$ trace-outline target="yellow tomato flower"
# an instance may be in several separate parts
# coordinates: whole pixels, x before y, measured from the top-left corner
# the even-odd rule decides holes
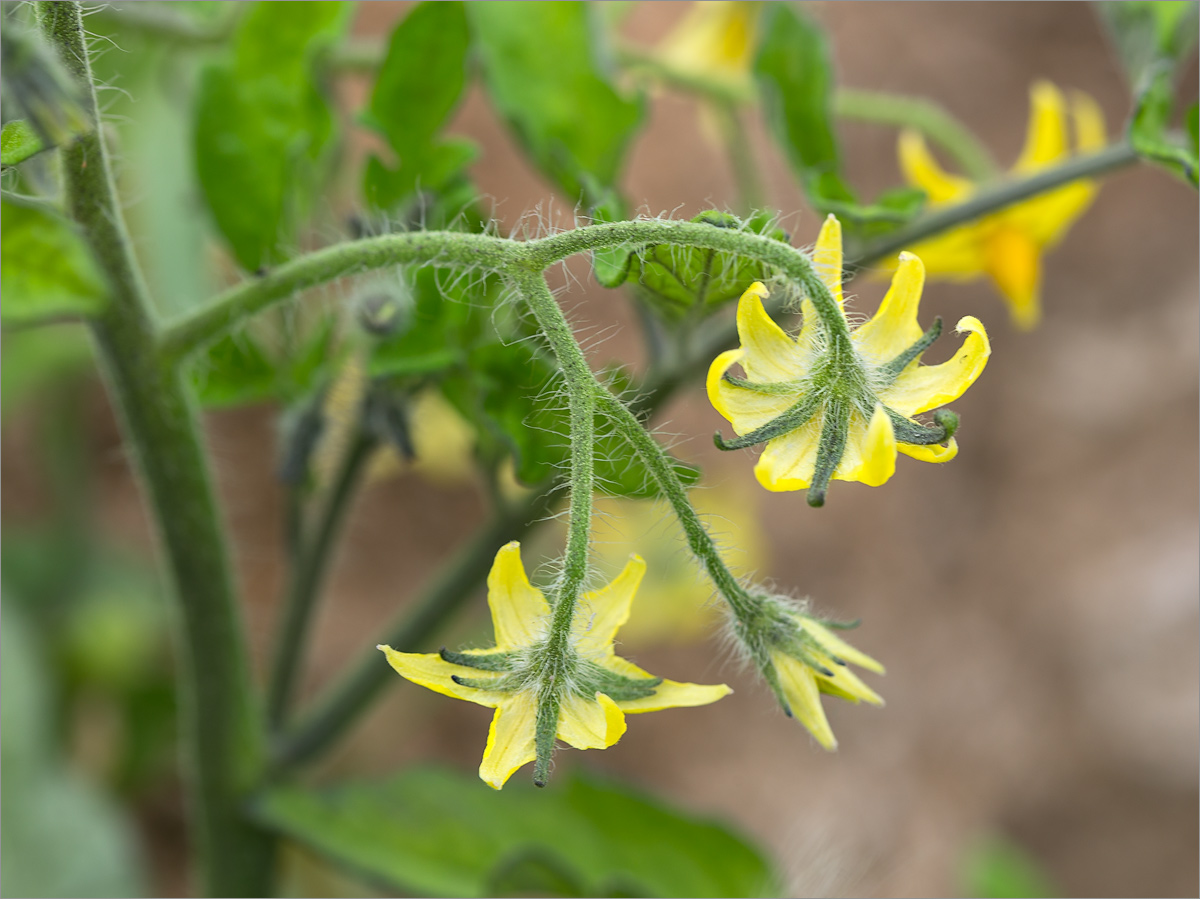
[[[615,654],[613,643],[617,631],[629,617],[631,605],[646,565],[633,555],[622,573],[605,588],[581,596],[565,657],[549,647],[551,607],[542,592],[530,584],[521,561],[519,544],[511,541],[498,552],[488,579],[488,599],[497,643],[491,649],[425,654],[402,653],[381,645],[391,666],[408,680],[446,695],[496,709],[479,772],[482,780],[499,790],[515,771],[532,760],[547,761],[556,737],[579,749],[601,749],[615,744],[626,731],[625,714],[709,704],[732,692],[727,686],[681,683],[655,677]]]
[[[1007,301],[1013,322],[1022,329],[1032,329],[1040,320],[1041,256],[1059,243],[1075,220],[1086,210],[1098,189],[1095,181],[1082,179],[1016,204],[909,248],[923,260],[930,276],[967,280],[987,275]],[[1057,163],[1069,155],[1067,103],[1059,89],[1044,80],[1032,86],[1030,120],[1024,149],[1010,173],[1012,177],[1026,177]],[[980,185],[942,170],[917,131],[904,131],[899,138],[899,162],[907,180],[927,193],[931,208],[963,202],[975,192]],[[1091,152],[1103,148],[1106,142],[1104,117],[1098,105],[1086,94],[1076,93],[1072,99],[1076,152]]]
[[[766,641],[750,642],[751,649],[787,714],[797,719],[826,750],[835,750],[837,743],[820,700],[820,693],[830,694],[856,704],[863,702],[882,707],[884,701],[848,668],[849,662],[881,675],[885,670],[879,662],[856,649],[833,632],[831,623],[821,621],[793,607],[785,600],[772,600],[769,606],[774,626],[765,630],[771,635]]]
[[[660,60],[674,70],[707,79],[725,82],[736,88],[750,89],[749,71],[755,48],[758,25],[762,3],[749,0],[706,0],[706,2],[694,2],[675,28],[657,48]]]
[[[962,317],[956,329],[968,334],[956,355],[944,364],[928,366],[920,364],[921,353],[941,334],[940,318],[924,333],[916,321],[925,273],[921,260],[911,253],[902,253],[892,284],[873,319],[850,331],[842,306],[842,247],[840,222],[830,214],[821,230],[812,260],[836,302],[837,323],[822,323],[810,299],[803,301],[803,328],[794,339],[769,317],[762,304],[768,290],[757,281],[740,298],[737,317],[741,346],[717,356],[710,368],[706,385],[711,403],[731,423],[739,438],[730,442],[715,438],[722,449],[735,449],[767,443],[754,470],[759,482],[770,491],[809,489],[808,503],[822,505],[830,478],[880,486],[894,474],[897,451],[927,462],[946,462],[957,454],[957,416],[948,410],[937,410],[932,427],[913,418],[957,399],[980,375],[991,352],[984,326],[973,316]],[[729,374],[735,363],[743,368],[744,379]]]

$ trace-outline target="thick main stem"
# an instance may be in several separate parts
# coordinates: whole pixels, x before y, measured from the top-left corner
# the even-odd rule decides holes
[[[203,891],[211,895],[266,895],[270,888],[272,839],[242,815],[243,801],[262,773],[263,743],[252,691],[230,564],[202,445],[195,405],[178,371],[158,356],[156,325],[118,203],[100,130],[78,3],[48,2],[40,4],[41,27],[66,65],[87,89],[93,130],[62,149],[64,186],[69,212],[79,224],[109,284],[111,295],[106,311],[90,322],[100,363],[154,519],[179,606],[180,694],[184,767],[188,779],[190,815]]]

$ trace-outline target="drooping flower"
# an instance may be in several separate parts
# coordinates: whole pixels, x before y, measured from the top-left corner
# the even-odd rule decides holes
[[[800,604],[782,597],[760,596],[758,615],[736,621],[735,632],[775,693],[785,712],[799,721],[826,750],[835,750],[837,743],[820,700],[821,693],[839,697],[856,704],[863,702],[882,707],[884,701],[848,668],[852,664],[882,675],[885,669],[879,662],[852,646],[836,634],[833,630],[856,626],[841,624],[813,616]]]
[[[761,301],[769,294],[760,282],[753,283],[740,298],[737,317],[741,346],[717,356],[710,368],[706,385],[711,403],[731,423],[739,438],[726,442],[717,434],[717,446],[727,450],[767,443],[754,470],[759,482],[770,491],[807,489],[809,505],[822,506],[830,479],[858,481],[877,487],[894,474],[897,451],[926,462],[945,462],[956,456],[957,415],[937,408],[958,398],[981,374],[991,350],[984,326],[973,316],[962,317],[956,329],[968,335],[954,357],[941,365],[921,365],[920,357],[942,331],[940,318],[924,333],[916,321],[925,270],[919,257],[903,252],[889,291],[872,319],[851,331],[842,308],[842,250],[840,222],[830,214],[821,230],[812,260],[835,301],[823,322],[810,298],[803,302],[803,326],[797,338],[790,337],[766,312]],[[922,424],[914,417],[936,408],[933,425]],[[734,364],[742,366],[744,378],[729,373]]]
[[[965,280],[985,276],[991,279],[1008,304],[1013,322],[1023,330],[1036,326],[1041,316],[1041,256],[1058,244],[1090,204],[1098,188],[1096,181],[1080,179],[910,247],[924,262],[929,276]],[[1071,152],[1068,138],[1067,103],[1059,89],[1044,80],[1031,88],[1031,112],[1024,150],[1009,173],[1012,178],[1024,178],[1064,160]],[[907,180],[927,193],[931,209],[968,200],[981,186],[965,178],[946,173],[934,159],[919,132],[905,130],[899,138],[899,162]],[[1098,105],[1087,94],[1075,93],[1070,103],[1075,135],[1075,153],[1100,150],[1106,144],[1104,117]]]
[[[633,555],[622,573],[603,589],[582,595],[565,646],[556,646],[551,639],[552,610],[543,593],[530,584],[521,561],[519,543],[511,542],[498,551],[488,579],[488,598],[497,644],[490,649],[424,654],[405,653],[380,645],[392,667],[408,680],[446,695],[496,709],[479,773],[490,786],[499,790],[516,770],[536,758],[535,782],[544,785],[555,737],[579,749],[601,749],[615,744],[626,731],[625,714],[709,704],[732,692],[726,685],[696,685],[657,678],[615,654],[613,642],[617,631],[629,617],[631,604],[646,567],[641,559]]]

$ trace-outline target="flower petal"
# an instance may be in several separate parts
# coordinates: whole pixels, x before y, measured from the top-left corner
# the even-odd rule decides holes
[[[846,450],[833,477],[840,480],[861,482],[870,486],[880,486],[894,475],[897,451],[894,428],[882,405],[877,404],[868,425],[864,428],[861,414],[852,412]]]
[[[843,305],[842,270],[843,264],[842,229],[840,222],[834,214],[829,214],[821,227],[812,256],[812,263],[819,277],[829,289],[840,309]]]
[[[950,461],[958,455],[958,447],[955,438],[951,438],[946,446],[936,444],[928,445],[915,445],[901,443],[897,445],[898,451],[918,460],[934,463],[942,463]]]
[[[1090,95],[1077,91],[1072,93],[1072,111],[1075,129],[1076,151],[1086,153],[1102,149],[1107,142],[1105,118],[1102,109]]]
[[[635,594],[646,570],[646,564],[640,556],[631,555],[624,569],[617,577],[601,590],[586,593],[582,596],[573,630],[577,632],[576,643],[578,651],[585,656],[605,656],[614,652],[613,642],[617,631],[628,619]]]
[[[716,410],[731,423],[735,432],[740,435],[747,433],[769,423],[794,405],[799,399],[799,394],[767,394],[730,383],[722,377],[730,367],[740,361],[745,353],[744,348],[724,352],[715,359],[710,367],[706,383],[709,399]]]
[[[816,621],[806,618],[803,622],[804,629],[826,648],[827,652],[844,660],[881,675],[885,673],[884,667],[876,660],[857,649],[841,638],[830,629]]]
[[[639,699],[621,701],[617,703],[625,713],[640,713],[658,711],[669,708],[702,706],[712,703],[733,692],[727,685],[704,685],[678,682],[664,679],[653,695]]]
[[[380,645],[376,647],[384,652],[390,665],[401,675],[412,682],[442,694],[489,707],[495,707],[506,698],[509,694],[460,685],[452,680],[453,674],[480,680],[488,680],[497,677],[496,673],[468,668],[447,662],[436,653],[426,654],[401,653],[388,646]]]
[[[930,152],[921,134],[913,130],[906,130],[901,133],[898,146],[900,166],[906,178],[911,184],[924,190],[932,204],[939,205],[956,201],[972,192],[973,186],[969,180],[946,173]]]
[[[760,282],[754,282],[742,295],[738,303],[737,326],[744,353],[740,361],[750,381],[771,382],[796,380],[804,375],[805,369],[803,358],[797,345],[765,311],[761,300],[769,294]]]
[[[834,687],[838,691],[838,695],[856,704],[861,701],[878,706],[884,706],[884,700],[872,690],[853,672],[849,668],[830,661],[827,667],[832,673],[833,677],[827,677],[817,671],[816,675],[818,690],[827,685]]]
[[[487,743],[479,771],[479,777],[495,789],[499,790],[516,770],[536,758],[535,744],[537,707],[535,696],[529,692],[508,694],[507,701],[498,707],[491,723]]]
[[[976,379],[984,368],[991,351],[986,331],[977,318],[968,315],[959,321],[956,329],[959,333],[970,332],[953,358],[939,365],[929,366],[920,365],[903,371],[894,384],[880,393],[880,401],[903,415],[909,417],[945,404],[958,398]]]
[[[814,470],[820,433],[820,420],[814,420],[791,432],[768,441],[753,471],[760,484],[768,490],[778,492],[802,489],[809,487]]]
[[[908,249],[920,258],[928,275],[959,280],[969,280],[982,274],[985,266],[984,250],[986,237],[991,231],[991,225],[986,221],[964,225],[931,239],[914,245]]]
[[[626,726],[623,712],[613,700],[605,694],[597,692],[593,700],[571,693],[562,701],[557,729],[557,737],[578,749],[603,749],[615,744],[625,732]]]
[[[541,637],[550,609],[542,593],[530,584],[521,560],[519,542],[513,540],[498,551],[488,578],[488,600],[495,632],[496,648],[504,650],[530,645]]]
[[[837,743],[820,702],[820,696],[813,670],[798,660],[781,653],[772,653],[771,658],[777,672],[780,684],[795,718],[806,727],[816,740],[827,750],[836,750]]]
[[[1031,108],[1025,146],[1012,171],[1016,174],[1028,174],[1043,168],[1066,155],[1068,151],[1065,99],[1057,87],[1046,81],[1038,81],[1032,86],[1030,94]]]
[[[914,344],[924,334],[916,318],[924,283],[925,268],[920,258],[909,252],[902,252],[890,286],[875,316],[853,332],[852,336],[860,350],[874,361],[882,363],[891,360]]]
[[[1035,326],[1040,318],[1041,251],[1030,233],[1010,227],[999,227],[988,241],[986,248],[986,270],[1005,299],[1014,322],[1018,327],[1027,330]]]

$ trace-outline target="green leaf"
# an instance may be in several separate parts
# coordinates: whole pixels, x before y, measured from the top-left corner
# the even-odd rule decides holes
[[[266,795],[256,809],[263,822],[390,889],[414,895],[451,896],[553,895],[582,896],[777,896],[778,881],[761,852],[720,824],[695,818],[617,783],[579,774],[559,780],[543,791],[515,782],[500,792],[489,790],[476,779],[435,768],[413,769],[383,782],[358,782],[318,792],[283,786]]]
[[[14,120],[5,124],[0,132],[0,165],[9,166],[18,164],[47,148],[31,126],[24,120]]]
[[[1168,127],[1174,98],[1173,79],[1170,67],[1163,62],[1147,70],[1129,127],[1129,137],[1134,150],[1143,158],[1166,169],[1197,187],[1200,163],[1195,146],[1195,141],[1190,135],[1186,138],[1191,146],[1185,146],[1181,136],[1169,134]]]
[[[466,81],[470,36],[461,2],[422,2],[394,29],[368,105],[361,119],[386,139],[400,164],[393,168],[374,154],[367,163],[364,191],[369,203],[383,209],[395,207],[410,197],[418,188],[439,193],[477,154],[473,143],[461,140],[439,141],[437,136],[459,104]]]
[[[628,279],[640,287],[639,294],[665,319],[679,319],[693,312],[706,314],[739,297],[753,281],[763,279],[768,272],[761,263],[712,250],[664,245],[654,245],[635,255],[629,265]],[[738,229],[786,242],[788,237],[768,212],[758,212],[745,222],[728,213],[707,210],[691,220],[716,227]]]
[[[92,352],[86,329],[81,325],[62,325],[49,328],[26,329],[12,332],[4,336],[3,351],[0,355],[0,412],[5,422],[27,404],[44,398],[56,383],[82,375],[91,370]]]
[[[642,119],[643,103],[623,97],[612,85],[608,49],[601,44],[606,30],[593,20],[592,3],[556,1],[535,3],[515,2],[469,3],[467,11],[482,64],[484,80],[493,104],[537,167],[565,193],[569,202],[584,200],[590,207],[598,198],[585,196],[589,174],[601,186],[615,185],[628,143]]]
[[[255,4],[239,23],[231,58],[207,68],[201,76],[195,112],[196,167],[202,190],[220,231],[229,242],[239,263],[249,272],[282,260],[296,241],[298,225],[307,212],[320,181],[322,165],[334,139],[334,119],[314,76],[314,58],[340,34],[351,5],[333,2],[267,2]]]
[[[462,373],[447,380],[443,387],[448,398],[477,428],[485,456],[512,455],[519,480],[533,486],[567,470],[569,459],[569,416],[558,367],[530,340],[510,343],[487,343],[474,348]],[[618,496],[658,496],[654,479],[625,442],[613,432],[606,417],[596,415],[595,475],[599,491]],[[699,470],[676,460],[675,471],[687,485],[697,482]],[[628,386],[629,380],[623,373],[612,373],[610,386],[618,394]]]
[[[1002,837],[991,837],[974,847],[967,857],[964,869],[965,895],[985,899],[1003,899],[1007,897],[1049,897],[1057,894],[1052,882],[1037,861],[1018,845]]]
[[[108,294],[102,275],[89,250],[72,223],[48,207],[5,196],[0,203],[0,279],[3,289],[3,302],[0,306],[0,321],[7,325],[29,323],[60,316],[88,316],[100,312],[106,303]]]
[[[772,4],[765,13],[762,32],[764,37],[755,61],[755,71],[769,127],[810,198],[853,202],[854,195],[841,179],[838,144],[833,124],[832,95],[834,84],[831,59],[824,33],[806,16],[790,4]]]
[[[755,72],[770,132],[784,153],[815,211],[821,214],[837,214],[848,234],[857,239],[877,236],[909,222],[922,210],[923,194],[904,188],[883,194],[874,204],[861,204],[843,178],[833,114],[834,71],[830,52],[824,32],[794,5],[781,3],[770,5],[763,20],[763,40],[755,61]]]

